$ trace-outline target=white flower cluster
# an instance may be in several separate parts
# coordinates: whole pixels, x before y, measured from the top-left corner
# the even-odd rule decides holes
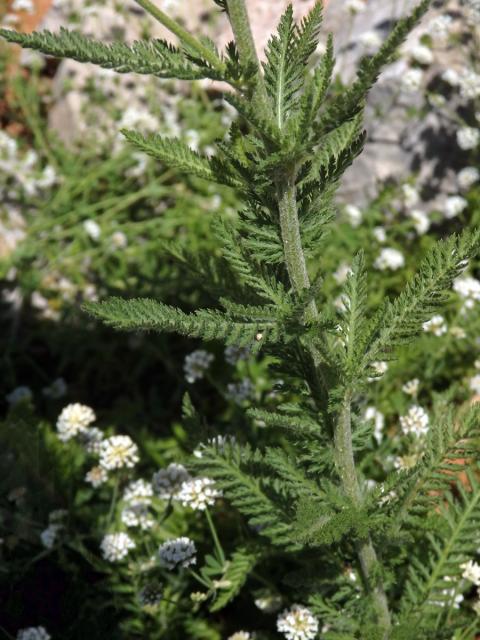
[[[402,391],[406,394],[415,397],[418,393],[419,386],[420,382],[418,378],[415,378],[411,380],[406,382],[402,387]]]
[[[453,24],[453,20],[451,16],[446,14],[434,18],[429,25],[428,31],[434,40],[439,40],[441,41],[447,39],[450,34]]]
[[[463,150],[471,150],[476,148],[480,142],[480,131],[476,128],[466,126],[459,129],[456,134],[458,146]]]
[[[447,332],[448,328],[446,323],[444,317],[440,315],[435,315],[428,321],[423,323],[423,330],[428,333],[431,333],[436,336],[439,337],[443,335]]]
[[[50,640],[51,637],[47,631],[44,626],[38,626],[36,627],[29,627],[18,631],[17,636],[17,640]]]
[[[170,463],[166,469],[161,469],[154,474],[152,480],[153,490],[160,498],[168,500],[177,496],[181,488],[183,483],[190,480],[190,475],[183,465],[175,463]]]
[[[234,635],[229,636],[228,640],[252,640],[253,636],[248,632],[244,631],[239,631],[233,634]]]
[[[78,403],[74,403],[66,406],[59,415],[56,425],[59,439],[63,442],[70,440],[86,430],[89,426],[96,418],[94,411],[88,406]]]
[[[366,7],[366,0],[346,0],[345,5],[345,9],[349,11],[353,14],[361,13],[365,11]]]
[[[92,487],[97,488],[104,484],[108,479],[108,474],[106,470],[102,467],[97,465],[90,469],[85,476],[85,481],[92,485]]]
[[[423,71],[421,69],[413,68],[405,72],[402,76],[401,83],[401,89],[407,93],[414,93],[420,90],[422,86],[424,75]]]
[[[227,388],[225,395],[227,399],[231,400],[237,404],[241,404],[246,401],[252,398],[255,390],[254,384],[249,378],[245,377],[240,382],[236,383],[228,383]]]
[[[374,267],[379,270],[383,271],[390,270],[394,271],[402,268],[405,264],[405,260],[403,254],[399,250],[392,248],[385,248],[381,250],[380,254],[377,258],[374,263]]]
[[[221,492],[216,489],[214,485],[214,481],[208,478],[194,478],[183,483],[178,494],[178,499],[184,506],[201,511],[214,504],[216,499],[221,497]]]
[[[181,537],[176,539],[166,541],[159,547],[158,554],[160,563],[171,570],[175,568],[179,565],[184,568],[196,563],[196,548],[194,542],[187,537]]]
[[[412,405],[405,416],[400,417],[400,424],[403,432],[407,435],[411,434],[418,438],[428,433],[429,421],[429,417],[425,410],[420,405]]]
[[[460,568],[463,569],[462,577],[467,580],[471,582],[477,586],[480,586],[480,566],[476,561],[469,560],[469,561],[460,565]]]
[[[186,356],[184,364],[184,371],[187,382],[192,383],[203,378],[205,372],[210,366],[214,359],[214,355],[204,350],[197,350]]]
[[[430,226],[430,220],[427,214],[422,211],[417,209],[414,209],[409,212],[409,216],[412,220],[416,230],[419,235],[423,235],[429,230]]]
[[[113,533],[105,535],[100,546],[104,559],[110,562],[117,562],[123,560],[128,554],[130,550],[134,549],[136,545],[129,535],[123,532]]]
[[[138,448],[128,435],[115,435],[102,441],[100,448],[100,466],[108,471],[123,468],[132,468],[139,462]]]
[[[254,603],[257,608],[266,613],[273,613],[278,611],[281,607],[282,603],[282,598],[278,595],[273,593],[266,592],[255,599]]]
[[[468,189],[476,183],[480,178],[480,172],[478,168],[471,166],[466,167],[459,172],[457,176],[458,184],[461,189]]]
[[[285,636],[289,640],[313,640],[317,635],[319,627],[318,621],[313,615],[309,609],[300,605],[294,605],[289,609],[284,610],[277,618],[277,630]]]
[[[233,345],[230,345],[225,348],[224,353],[226,362],[232,365],[236,365],[240,361],[248,360],[251,355],[251,350],[249,347],[245,347]]]
[[[125,489],[123,495],[123,500],[126,502],[140,503],[147,504],[151,504],[151,499],[153,496],[153,489],[152,484],[142,479],[138,479],[138,480],[130,482]]]
[[[424,65],[428,65],[432,64],[434,60],[434,56],[432,50],[428,47],[420,43],[417,43],[407,50],[407,52],[412,59],[419,64]]]
[[[346,216],[349,223],[353,228],[357,228],[361,224],[363,219],[363,215],[360,209],[354,205],[350,204],[346,205],[344,211]]]
[[[454,291],[460,295],[465,300],[464,305],[467,309],[472,309],[476,302],[480,301],[480,281],[470,276],[463,276],[455,279],[453,286]]]
[[[467,200],[460,196],[451,196],[446,199],[445,204],[445,219],[451,219],[457,216],[464,211],[468,204]]]
[[[126,504],[121,513],[121,521],[128,527],[139,527],[144,531],[150,529],[154,526],[154,520],[149,511],[149,506],[151,505],[153,494],[153,488],[151,484],[142,479],[130,482],[127,486],[123,495],[123,500]]]

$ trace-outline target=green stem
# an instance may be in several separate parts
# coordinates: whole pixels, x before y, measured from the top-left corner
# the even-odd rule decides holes
[[[112,523],[118,499],[120,479],[118,475],[116,476],[114,485],[113,489],[111,502],[108,516],[107,525],[107,529]]]
[[[277,192],[281,233],[287,270],[293,290],[298,293],[310,287],[307,266],[302,244],[296,197],[295,171],[292,170],[277,183]],[[344,492],[357,507],[362,505],[362,496],[356,472],[352,441],[351,418],[351,407],[352,399],[350,391],[345,394],[343,410],[333,430],[335,455],[336,464]],[[379,625],[384,631],[384,639],[388,639],[391,622],[387,599],[378,569],[379,565],[371,539],[367,537],[356,544],[356,549],[365,586],[372,596],[376,611]],[[314,389],[321,389],[324,399],[327,393],[327,386],[322,377],[321,355],[313,348],[309,348],[308,352],[313,362],[314,378],[310,383],[313,395],[319,398]],[[312,300],[306,312],[306,320],[314,320],[319,316],[316,304]],[[317,403],[322,411],[323,401]]]
[[[193,36],[177,22],[171,18],[149,0],[136,0],[136,2],[155,18],[159,22],[170,31],[178,37],[180,41],[195,51],[209,63],[213,68],[222,73],[225,71],[225,66],[221,60],[210,49],[204,45]]]
[[[216,529],[211,516],[208,506],[205,510],[207,520],[212,536],[215,548],[219,559],[222,565],[226,564],[225,563],[225,557],[222,546],[221,546]]]
[[[241,64],[245,69],[254,64],[257,70],[255,86],[253,94],[253,101],[255,105],[261,112],[264,118],[269,119],[271,116],[271,106],[266,89],[260,63],[256,49],[246,5],[245,0],[227,0],[228,15],[238,50]]]

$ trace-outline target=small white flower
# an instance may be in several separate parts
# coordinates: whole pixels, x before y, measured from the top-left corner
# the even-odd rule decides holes
[[[405,264],[405,259],[403,255],[399,250],[392,248],[383,248],[374,263],[374,267],[379,270],[383,271],[390,270],[394,271],[402,268]]]
[[[434,59],[433,53],[430,48],[421,44],[417,44],[409,50],[409,54],[413,60],[419,64],[426,65],[431,65]]]
[[[436,336],[439,337],[443,335],[447,332],[448,328],[446,323],[444,317],[440,315],[435,315],[428,321],[423,323],[423,330],[428,333],[431,333]]]
[[[289,640],[313,640],[318,632],[319,626],[318,621],[313,615],[309,609],[300,605],[294,605],[289,609],[284,610],[277,618],[277,630],[285,636]]]
[[[361,224],[363,219],[363,215],[361,211],[357,206],[349,204],[345,208],[345,214],[349,223],[352,227],[357,228]]]
[[[383,438],[383,433],[384,429],[385,421],[384,415],[374,407],[371,406],[366,408],[364,416],[365,421],[374,421],[374,437],[376,441],[380,444]]]
[[[424,435],[428,432],[429,422],[429,417],[425,410],[417,404],[410,407],[407,415],[400,417],[400,424],[403,432],[407,435],[412,434],[417,437]]]
[[[90,424],[96,419],[93,409],[85,405],[78,403],[74,403],[66,406],[59,415],[56,425],[59,439],[64,443],[87,429]]]
[[[402,387],[402,391],[406,394],[412,396],[416,396],[418,393],[419,386],[420,382],[418,378],[415,378],[405,383]]]
[[[458,173],[457,177],[458,183],[460,188],[464,189],[468,189],[476,183],[480,178],[480,172],[478,168],[471,166],[473,167],[467,167],[463,169]]]
[[[405,471],[413,468],[418,462],[420,457],[419,454],[411,454],[413,455],[397,456],[393,459],[393,465],[396,470],[401,471]]]
[[[96,427],[89,427],[81,432],[79,435],[79,440],[84,447],[87,453],[94,455],[99,455],[100,451],[100,445],[104,438],[104,435],[102,431]]]
[[[43,546],[47,549],[51,550],[53,547],[57,538],[59,532],[63,527],[59,524],[51,524],[40,533],[40,538]]]
[[[249,632],[243,631],[239,631],[233,634],[234,635],[229,636],[228,640],[252,640],[253,636]]]
[[[445,205],[445,219],[451,219],[457,216],[464,211],[468,204],[468,203],[463,197],[459,196],[451,196],[446,199]]]
[[[135,502],[128,505],[121,511],[121,517],[122,523],[129,527],[139,527],[144,531],[151,529],[154,526],[155,522],[148,509],[149,504],[142,502]]]
[[[378,242],[382,244],[386,242],[387,237],[385,228],[381,226],[378,226],[373,229],[373,235],[374,237],[377,241]]]
[[[429,230],[430,226],[430,221],[427,215],[423,211],[414,209],[409,214],[409,215],[413,222],[416,230],[419,235],[423,235]]]
[[[282,599],[280,595],[273,594],[266,592],[265,594],[255,599],[254,603],[257,608],[262,611],[266,613],[273,613],[277,612],[280,608],[282,604]]]
[[[348,263],[342,262],[337,269],[333,274],[333,277],[337,284],[341,284],[345,283],[348,277],[352,272],[351,267]]]
[[[402,195],[405,206],[409,208],[413,207],[418,204],[420,200],[420,196],[417,190],[411,185],[407,183],[407,184],[402,185],[401,192],[402,190]]]
[[[214,355],[204,350],[197,350],[186,356],[184,364],[184,371],[187,382],[192,383],[203,378],[205,372],[210,366],[214,359]]]
[[[35,7],[32,0],[14,0],[11,6],[11,10],[16,12],[23,11],[31,14],[35,14]]]
[[[352,14],[356,14],[364,12],[366,8],[366,0],[346,0],[345,5],[344,5],[346,10],[350,11]]]
[[[175,568],[179,565],[184,568],[196,563],[196,550],[195,543],[187,537],[181,537],[179,538],[167,541],[160,546],[158,553],[160,563],[171,570]]]
[[[177,498],[184,506],[187,506],[195,510],[205,510],[207,506],[210,506],[214,504],[216,499],[220,497],[221,493],[214,486],[214,481],[208,478],[197,478],[183,482]]]
[[[478,129],[471,127],[463,127],[457,131],[456,138],[457,136],[457,142],[459,146],[462,150],[470,150],[475,149],[478,145],[480,141],[480,132]]]
[[[463,570],[462,577],[467,580],[473,583],[477,586],[480,586],[480,565],[474,561],[471,560],[459,566]]]
[[[39,626],[35,627],[31,627],[20,630],[17,634],[17,640],[50,640],[51,637],[43,626]]]
[[[119,231],[115,231],[111,236],[110,240],[111,240],[112,245],[116,248],[120,248],[118,249],[124,248],[127,246],[128,242],[127,236],[123,232]]]
[[[382,39],[380,35],[375,31],[366,31],[359,36],[358,40],[360,44],[364,47],[367,52],[372,53],[382,46]]]
[[[248,347],[243,347],[234,345],[230,345],[225,348],[224,353],[226,362],[234,366],[239,362],[247,360],[251,357],[251,349]]]
[[[139,460],[137,445],[133,442],[129,436],[123,435],[116,435],[104,440],[101,444],[100,449],[100,464],[104,469],[109,470],[124,468],[132,468]]]
[[[376,361],[371,363],[371,367],[374,371],[376,375],[375,379],[384,375],[388,369],[388,363],[384,361]]]
[[[453,22],[452,16],[446,14],[437,17],[430,22],[428,30],[433,39],[440,40],[445,40],[449,36]]]
[[[31,400],[33,396],[32,390],[26,386],[19,386],[5,396],[5,398],[9,405],[14,406],[22,402],[26,402]]]
[[[160,498],[167,500],[177,496],[183,483],[190,480],[190,475],[183,465],[175,463],[170,463],[166,469],[161,469],[155,473],[152,478],[152,483],[155,493],[159,495]]]
[[[461,76],[456,70],[452,68],[447,68],[443,73],[441,77],[448,84],[453,87],[459,86],[461,81]]]
[[[93,220],[89,219],[84,221],[83,226],[85,231],[90,238],[95,241],[98,241],[101,235],[101,229],[97,222]]]
[[[478,374],[474,376],[469,380],[469,389],[475,393],[476,395],[480,394],[480,374]]]
[[[480,75],[471,70],[464,70],[461,76],[460,81],[460,93],[462,98],[467,99],[474,99],[480,96]]]
[[[413,93],[417,92],[421,88],[423,81],[424,75],[422,69],[410,69],[402,75],[401,82],[401,86],[404,91],[408,93]]]
[[[477,301],[480,301],[480,281],[470,276],[463,276],[458,278],[454,281],[453,288],[455,292],[465,299],[465,306],[468,308],[472,308]]]
[[[131,539],[129,535],[123,532],[122,532],[105,535],[101,543],[100,548],[104,558],[110,562],[117,562],[123,560],[128,555],[129,551],[135,548],[136,546],[135,542]]]
[[[130,482],[124,490],[123,499],[126,502],[132,502],[137,503],[150,504],[153,496],[153,489],[152,484],[142,479],[138,479],[138,480]]]
[[[85,481],[91,484],[95,488],[97,488],[103,484],[108,480],[108,476],[107,472],[103,467],[99,466],[95,466],[87,472],[85,477]]]

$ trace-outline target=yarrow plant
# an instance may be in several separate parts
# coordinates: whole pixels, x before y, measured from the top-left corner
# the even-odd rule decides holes
[[[283,387],[267,408],[251,405],[246,417],[254,428],[268,431],[268,444],[255,449],[241,432],[237,438],[214,437],[198,448],[187,469],[177,462],[156,473],[152,481],[124,479],[140,462],[139,448],[128,435],[104,436],[93,428],[94,411],[82,405],[68,405],[57,422],[59,440],[83,442],[88,454],[99,457],[84,479],[96,490],[112,483],[113,499],[100,551],[108,563],[138,562],[140,578],[162,568],[182,572],[167,584],[179,593],[174,602],[180,612],[184,575],[203,590],[188,593],[197,613],[206,606],[212,615],[234,601],[250,581],[269,589],[254,600],[265,614],[286,607],[268,629],[289,640],[338,639],[406,640],[410,638],[472,640],[478,628],[478,596],[471,591],[478,578],[480,499],[476,445],[479,435],[479,409],[473,405],[459,417],[440,398],[432,408],[418,405],[419,380],[406,381],[402,390],[414,403],[394,426],[398,454],[393,461],[381,459],[387,426],[382,413],[366,403],[371,390],[388,371],[400,348],[431,333],[436,340],[449,330],[440,312],[455,289],[470,310],[480,298],[477,279],[465,273],[478,253],[479,231],[470,229],[436,242],[404,290],[382,302],[371,312],[368,271],[395,272],[405,267],[405,254],[393,247],[384,247],[370,266],[361,250],[336,272],[326,273],[321,258],[336,211],[334,197],[342,175],[363,149],[366,133],[362,127],[366,97],[383,69],[430,6],[423,0],[409,17],[399,20],[383,44],[376,33],[364,39],[365,53],[353,84],[340,88],[332,81],[335,61],[331,37],[322,55],[318,53],[323,8],[318,2],[300,24],[294,22],[292,5],[286,9],[260,63],[253,41],[244,0],[214,0],[230,20],[235,39],[221,53],[209,38],[198,38],[148,0],[136,2],[178,38],[178,47],[156,39],[106,45],[71,31],[22,34],[4,28],[0,33],[6,40],[56,56],[64,56],[112,70],[187,80],[213,79],[227,84],[224,98],[239,114],[209,156],[198,152],[180,140],[124,129],[123,136],[137,150],[180,172],[236,190],[243,202],[237,217],[218,216],[213,227],[219,250],[210,256],[191,255],[175,242],[167,250],[209,290],[213,306],[188,312],[156,300],[111,298],[85,305],[88,312],[109,325],[126,330],[155,330],[223,344],[230,362],[266,354]],[[197,574],[191,567],[200,560],[194,538],[166,536],[163,527],[172,512],[181,507],[206,520],[214,549]],[[214,522],[219,502],[241,531],[240,543],[227,554]],[[198,348],[185,359],[184,372],[189,385],[205,377],[214,355]],[[457,143],[464,151],[477,147],[479,130],[467,126],[457,131]],[[184,401],[185,424],[198,434],[203,424],[188,395]],[[467,205],[462,196],[454,196],[446,204],[445,219],[457,218]],[[155,556],[134,537],[136,528],[162,541]],[[423,81],[423,71],[412,68],[402,83],[404,91],[415,91]],[[228,390],[239,405],[254,397],[247,383]],[[451,21],[445,16],[430,25],[431,37],[446,37]],[[343,212],[355,231],[362,223],[362,210],[351,206]],[[408,184],[403,191],[405,206],[416,207],[419,195]],[[336,300],[326,294],[325,282],[331,275],[342,290]],[[463,79],[463,97],[476,93],[477,78]],[[417,48],[411,55],[418,64],[430,64],[426,50]],[[418,233],[428,228],[429,220],[418,213],[413,217]],[[96,242],[101,231],[92,219],[84,230]],[[257,630],[237,631],[230,637],[257,638]],[[167,603],[168,598],[143,597],[147,606]],[[477,179],[473,171],[458,178],[461,187]],[[364,10],[363,2],[349,2],[348,9],[354,15]],[[277,567],[267,579],[261,575],[266,563]],[[44,536],[47,548],[56,544],[53,532]],[[386,233],[379,226],[375,237],[385,243]],[[210,637],[197,631],[192,637]]]

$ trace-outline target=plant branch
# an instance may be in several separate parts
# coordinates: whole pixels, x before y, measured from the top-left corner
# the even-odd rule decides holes
[[[288,274],[293,290],[299,293],[310,286],[307,266],[302,244],[296,198],[295,174],[292,170],[288,176],[277,183],[277,192],[281,233]],[[351,418],[351,394],[348,390],[344,399],[343,410],[334,429],[334,443],[336,464],[345,494],[359,507],[363,501],[356,472],[352,441]],[[378,571],[378,559],[369,535],[366,539],[358,542],[356,548],[365,585],[372,595],[380,627],[384,630],[386,640],[391,624],[388,604],[381,577]],[[318,352],[310,347],[309,354],[314,364],[316,379],[311,384],[311,388],[323,387],[325,392],[325,383],[322,379],[321,363]],[[319,316],[315,301],[311,301],[306,313],[306,320],[314,320]],[[325,407],[319,407],[322,411]]]
[[[256,71],[256,80],[253,98],[255,105],[260,109],[263,116],[269,119],[271,115],[271,106],[267,93],[259,59],[257,53],[246,6],[245,0],[227,0],[227,11],[237,47],[239,52],[241,65],[245,68],[255,65]]]
[[[218,56],[215,55],[212,50],[204,45],[178,23],[156,6],[149,0],[136,0],[136,2],[156,19],[160,23],[179,38],[181,42],[198,53],[202,57],[216,70],[223,73],[225,72],[225,66]]]

